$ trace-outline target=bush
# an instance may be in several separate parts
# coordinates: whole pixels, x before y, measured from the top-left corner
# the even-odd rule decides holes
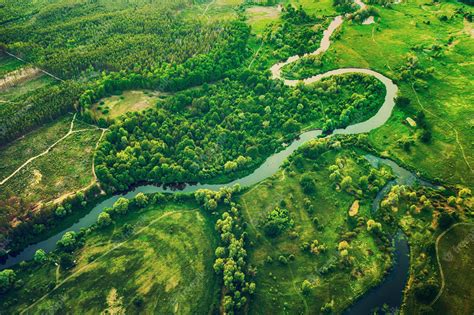
[[[310,174],[303,174],[300,180],[300,184],[305,194],[311,194],[315,192],[316,190],[314,181]]]
[[[39,264],[41,264],[46,261],[47,257],[47,256],[46,252],[42,249],[39,249],[35,252],[34,257],[34,261]]]
[[[61,239],[57,242],[57,246],[62,250],[69,252],[72,252],[77,246],[77,235],[75,232],[69,231],[64,234]]]
[[[16,274],[13,270],[9,269],[5,269],[1,271],[0,272],[0,293],[4,293],[11,289],[13,286],[16,278]]]
[[[69,269],[73,267],[74,267],[75,263],[72,255],[67,253],[62,253],[60,256],[60,260],[59,262],[61,267],[65,269]]]
[[[288,228],[293,226],[294,222],[289,218],[289,214],[288,210],[277,207],[274,210],[270,211],[267,215],[266,221],[263,226],[266,235],[271,237],[275,237],[279,235]]]
[[[100,227],[104,227],[110,225],[112,222],[112,220],[109,213],[105,212],[101,212],[98,217],[97,222]]]

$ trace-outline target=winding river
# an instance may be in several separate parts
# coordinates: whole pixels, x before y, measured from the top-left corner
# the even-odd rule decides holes
[[[394,268],[381,284],[367,293],[346,311],[347,314],[355,314],[368,313],[372,309],[385,303],[392,307],[398,308],[401,303],[402,291],[405,285],[408,273],[409,260],[408,255],[409,251],[407,241],[402,237],[395,237],[395,243],[396,251]],[[285,85],[294,86],[300,82],[304,84],[310,84],[331,76],[349,73],[360,73],[370,75],[381,81],[387,90],[384,102],[376,114],[366,121],[354,124],[342,129],[336,129],[332,134],[353,134],[366,133],[383,125],[389,118],[393,109],[398,89],[392,80],[373,70],[361,68],[341,68],[307,78],[301,81],[295,80],[283,80]],[[9,257],[4,264],[0,266],[0,270],[10,267],[24,260],[30,260],[38,248],[49,252],[55,249],[56,243],[66,231],[78,231],[82,228],[90,226],[95,223],[100,212],[106,207],[110,207],[120,197],[133,198],[137,193],[173,192],[172,190],[152,185],[142,185],[125,194],[113,196],[99,203],[87,214],[70,227],[43,241],[29,246],[14,257]],[[217,190],[224,186],[230,186],[237,183],[244,187],[251,186],[271,176],[277,172],[285,159],[306,142],[322,135],[322,130],[312,130],[302,134],[283,150],[270,156],[264,163],[251,174],[226,184],[207,184],[187,185],[178,192],[191,193],[199,189]],[[381,163],[389,165],[397,176],[396,182],[403,183],[409,178],[412,184],[417,176],[400,167],[391,161],[369,155],[365,157],[375,166]],[[335,30],[344,22],[343,16],[336,16],[325,31],[319,48],[315,52],[301,56],[318,55],[328,50],[330,46],[330,39]],[[278,63],[271,67],[272,78],[281,80],[281,70],[284,66],[301,58],[299,55],[288,58],[285,62]],[[375,209],[383,197],[389,190],[390,186],[386,186],[379,194],[374,202]],[[365,5],[359,0],[354,1],[363,9]]]

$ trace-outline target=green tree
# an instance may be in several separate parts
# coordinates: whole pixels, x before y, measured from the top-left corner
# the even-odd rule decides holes
[[[129,201],[127,198],[121,197],[113,204],[113,211],[119,214],[126,214],[129,208]]]
[[[309,174],[303,174],[299,182],[305,194],[311,194],[315,192],[316,190],[314,181],[311,175]]]
[[[97,222],[99,226],[104,227],[110,225],[112,222],[112,220],[109,213],[105,212],[101,212],[98,217]]]
[[[46,252],[42,249],[38,249],[35,253],[33,258],[36,263],[41,264],[46,261],[47,257],[47,256]]]
[[[140,192],[135,196],[134,200],[136,204],[139,208],[143,208],[147,206],[148,204],[148,198],[144,193]]]
[[[67,251],[72,251],[76,248],[77,244],[77,236],[75,232],[71,231],[69,231],[64,234],[61,239],[57,242],[57,246],[62,250]]]
[[[13,270],[9,269],[5,269],[1,271],[0,272],[0,293],[4,293],[8,291],[8,290],[12,288],[16,278],[16,274]]]

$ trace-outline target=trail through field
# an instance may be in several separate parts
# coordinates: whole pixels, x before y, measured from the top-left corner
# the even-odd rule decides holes
[[[471,223],[462,222],[454,224],[438,236],[435,243],[436,255],[438,265],[441,279],[441,287],[437,295],[434,299],[430,304],[430,306],[433,306],[439,299],[443,293],[444,292],[445,284],[445,278],[440,258],[439,253],[439,244],[441,239],[449,232],[454,228],[457,226],[462,225],[467,225],[474,226],[474,223]]]
[[[429,114],[436,118],[449,127],[454,132],[455,136],[455,140],[460,149],[463,158],[471,173],[473,173],[473,170],[468,160],[463,147],[459,139],[459,135],[454,125],[449,122],[441,117],[437,115],[428,109],[422,104],[414,87],[414,83],[412,83],[411,86],[414,93],[416,97],[417,101],[421,108]]]
[[[56,284],[54,288],[30,305],[20,312],[20,314],[24,314],[59,288],[65,283],[76,276],[85,269],[91,264],[106,256],[111,252],[121,247],[145,230],[155,223],[162,219],[177,212],[175,211],[170,211],[165,213],[159,217],[153,220],[148,224],[140,229],[136,232],[132,234],[129,238],[124,241],[119,243],[96,258],[88,262],[87,264],[76,270],[62,281]],[[191,211],[195,211],[200,209],[192,209]]]
[[[0,186],[4,184],[9,180],[16,174],[25,167],[38,158],[47,154],[48,153],[56,146],[64,140],[70,136],[74,134],[91,130],[96,130],[100,129],[98,127],[94,128],[88,128],[76,130],[73,130],[76,117],[75,113],[72,119],[69,131],[66,134],[51,145],[44,151],[34,156],[29,159],[16,169],[8,176],[1,181],[0,182]]]

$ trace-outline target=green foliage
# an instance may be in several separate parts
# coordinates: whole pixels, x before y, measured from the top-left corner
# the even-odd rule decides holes
[[[97,222],[98,225],[102,227],[103,227],[110,225],[112,222],[112,220],[109,213],[105,212],[101,212],[98,217]]]
[[[263,224],[263,228],[266,234],[271,237],[275,237],[279,235],[289,228],[290,228],[294,225],[294,221],[290,218],[288,210],[279,207],[275,207],[274,209],[268,212],[264,223]]]
[[[78,242],[78,237],[76,233],[72,231],[70,231],[65,233],[57,243],[58,248],[67,252],[71,252],[77,248]]]
[[[36,263],[40,264],[44,263],[47,259],[47,255],[45,251],[42,249],[38,249],[35,253],[33,259]]]
[[[312,174],[304,174],[300,179],[300,184],[303,190],[306,194],[311,194],[315,192],[315,185],[314,180],[311,175]]]
[[[12,288],[16,278],[16,274],[13,270],[9,269],[5,269],[1,271],[0,272],[0,293],[4,293],[8,291],[8,290]]]

